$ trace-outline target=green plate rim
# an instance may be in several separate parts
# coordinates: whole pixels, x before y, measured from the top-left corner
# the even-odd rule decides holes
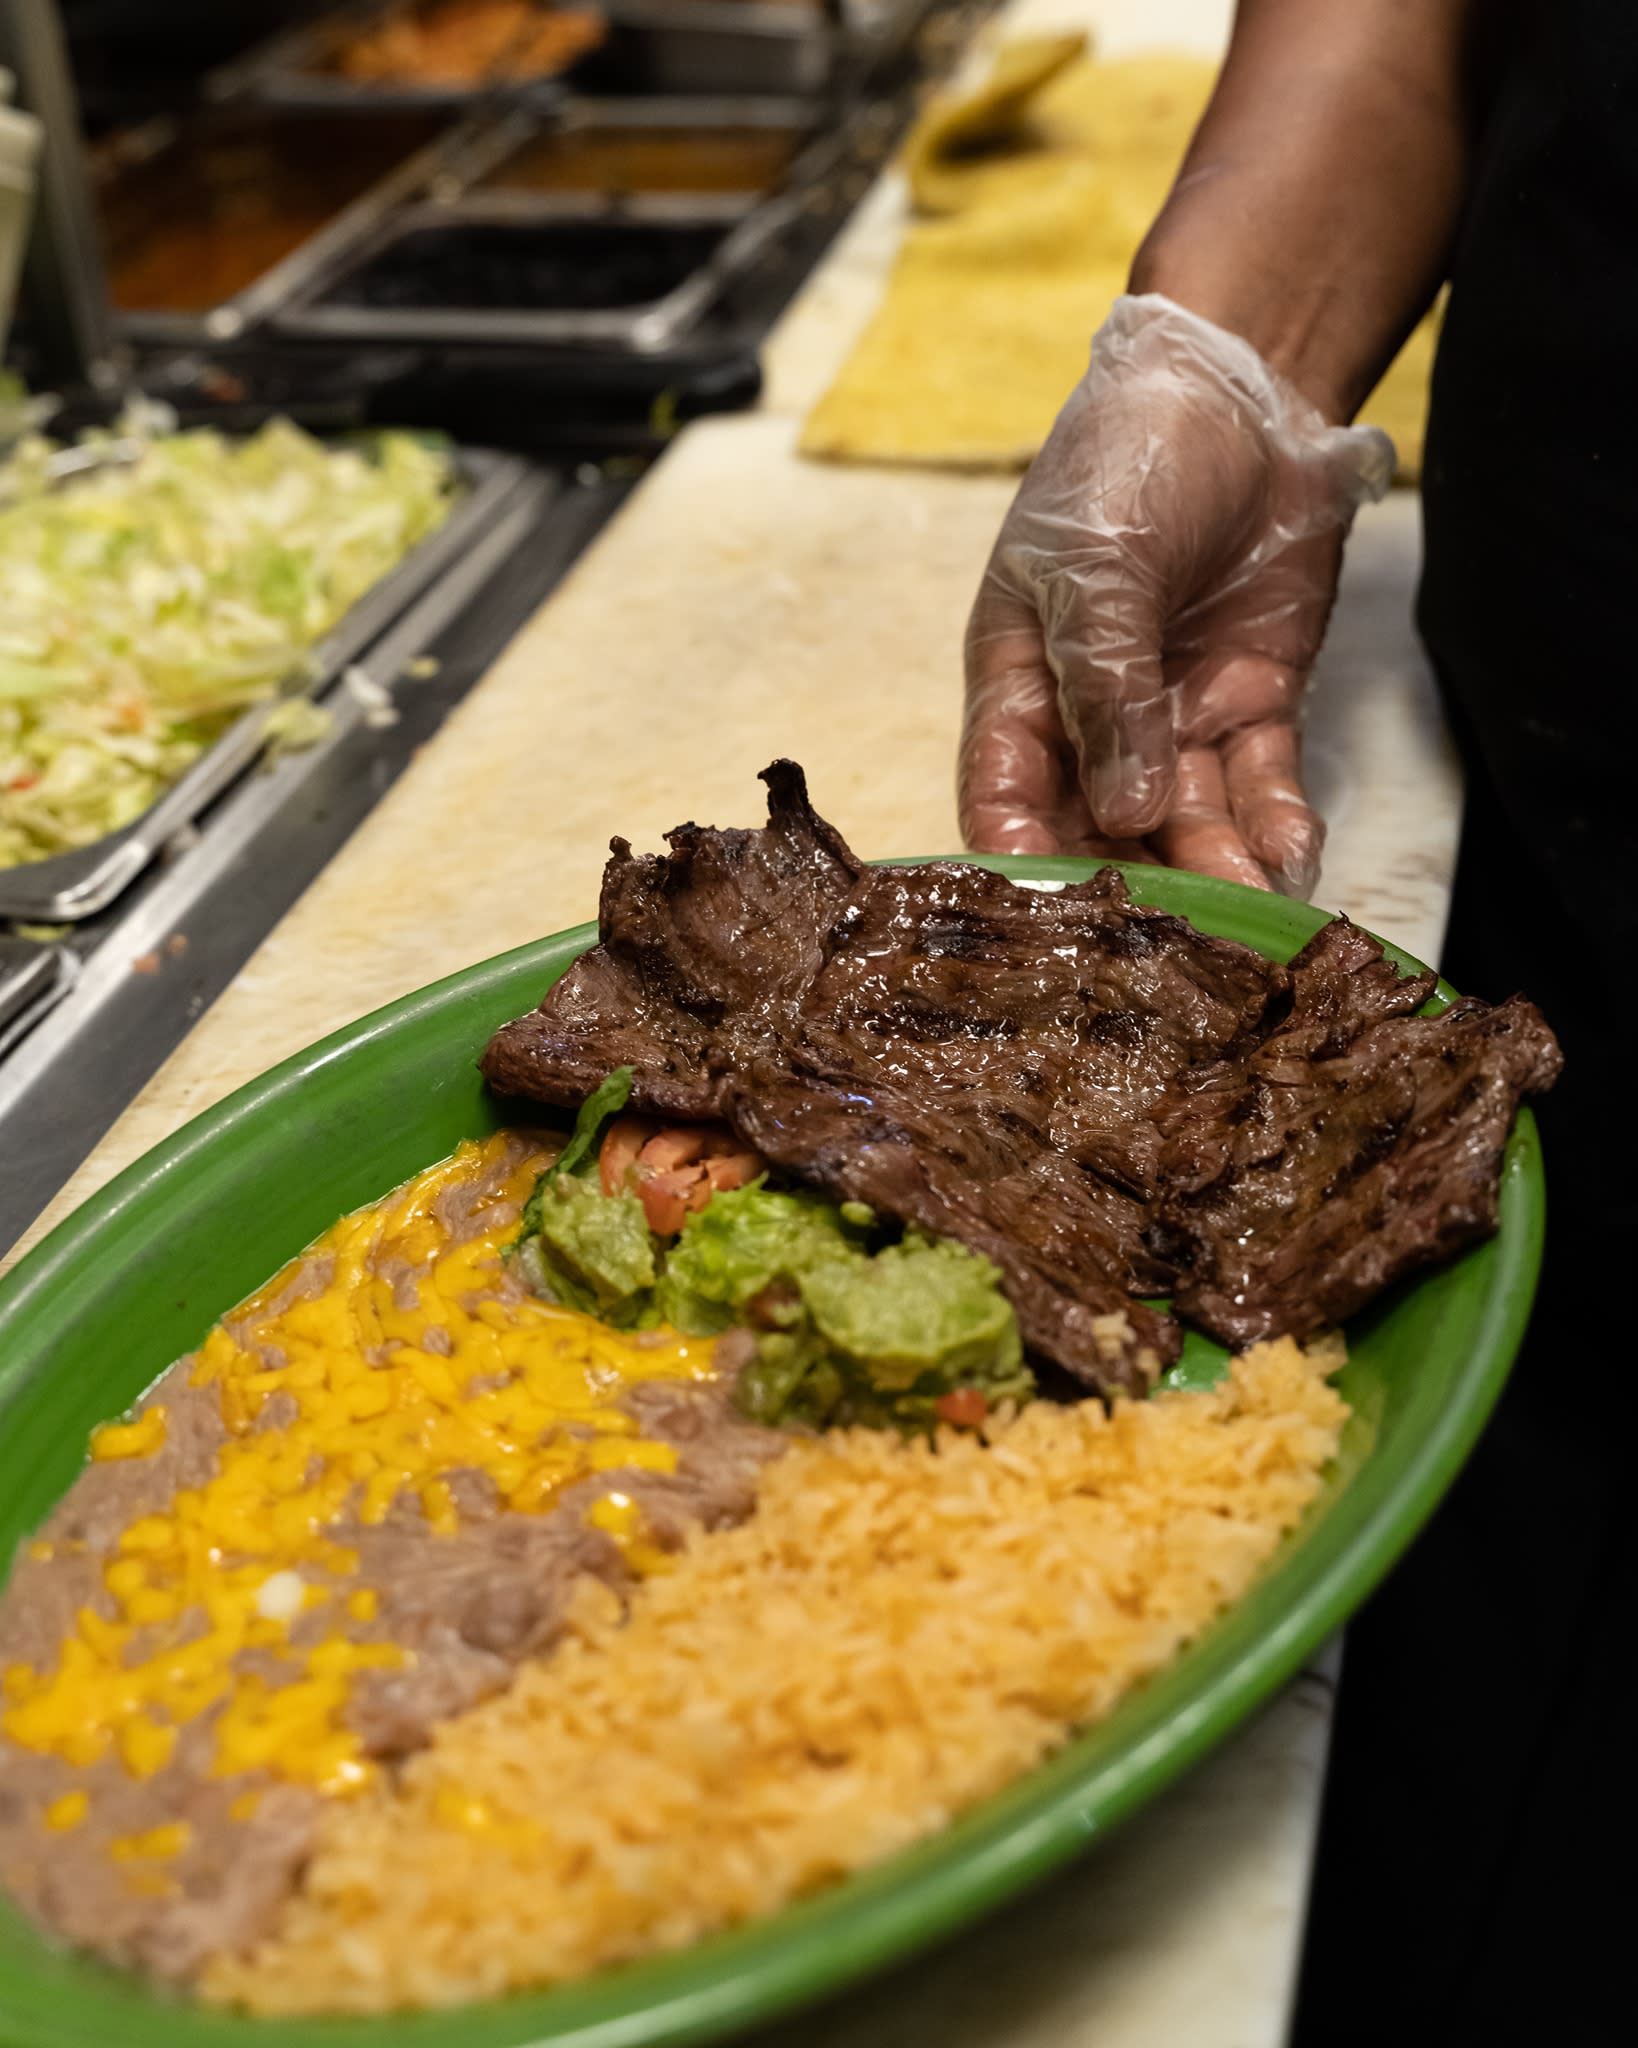
[[[933,1943],[1053,1870],[1163,1789],[1287,1681],[1377,1583],[1419,1531],[1470,1450],[1501,1391],[1528,1322],[1544,1233],[1545,1198],[1536,1125],[1522,1111],[1509,1144],[1500,1236],[1464,1256],[1510,1259],[1486,1297],[1457,1392],[1400,1462],[1388,1494],[1323,1569],[1304,1570],[1331,1523],[1362,1494],[1358,1471],[1311,1531],[1299,1533],[1257,1587],[1312,1578],[1284,1607],[1277,1624],[1239,1640],[1243,1601],[1137,1694],[1156,1725],[1112,1762],[1088,1761],[1109,1721],[1076,1736],[1051,1759],[932,1838],[816,1897],[681,1952],[598,1974],[585,1982],[456,2009],[379,2019],[255,2020],[203,2010],[146,1991],[124,1974],[73,1958],[68,1964],[90,2010],[47,2020],[0,1975],[0,2040],[15,2048],[104,2048],[110,2016],[133,2003],[181,2048],[345,2048],[387,2036],[405,2048],[677,2048],[772,2019]],[[322,1070],[463,999],[481,1000],[532,963],[596,938],[593,923],[547,936],[452,974],[358,1019],[265,1071],[179,1128],[94,1193],[0,1279],[0,1334],[25,1332],[65,1278],[161,1188]],[[1124,870],[1135,897],[1215,922],[1214,906],[1299,944],[1330,914],[1227,882],[1138,865]],[[1028,881],[1082,880],[1102,863],[1010,857],[950,856]],[[10,1403],[30,1381],[0,1357],[0,1401]],[[1386,950],[1402,967],[1419,964],[1391,943]],[[1455,996],[1442,982],[1432,1008]]]

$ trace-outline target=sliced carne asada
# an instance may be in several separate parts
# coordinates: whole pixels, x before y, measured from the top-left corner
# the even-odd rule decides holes
[[[540,1009],[497,1032],[481,1064],[499,1090],[574,1107],[617,1065],[633,1066],[632,1108],[670,1116],[726,1118],[743,1140],[793,1177],[979,1250],[998,1264],[1028,1345],[1103,1391],[1140,1390],[1181,1345],[1178,1325],[1133,1298],[1175,1287],[1178,1310],[1230,1342],[1315,1327],[1356,1307],[1399,1273],[1443,1257],[1494,1226],[1501,1149],[1520,1095],[1551,1084],[1557,1047],[1529,1006],[1462,1006],[1442,1019],[1415,1019],[1437,977],[1400,974],[1369,935],[1337,918],[1286,967],[1131,899],[1116,869],[1049,892],[958,862],[867,869],[811,808],[800,769],[781,761],[768,770],[769,826],[756,831],[680,827],[666,856],[638,858],[616,840],[600,903],[600,942],[550,991]]]
[[[771,822],[763,832],[674,832],[669,855],[639,862],[618,842],[604,880],[599,945],[571,969],[537,1012],[497,1033],[483,1064],[495,1086],[570,1106],[616,1064],[633,1066],[632,1106],[666,1115],[723,1115],[750,1144],[806,1181],[979,1249],[1001,1266],[1029,1343],[1092,1385],[1140,1390],[1181,1346],[1176,1324],[1130,1299],[1168,1281],[1143,1239],[1159,1141],[1145,1109],[1178,1071],[1250,1038],[1287,989],[1286,971],[1247,948],[1205,935],[1164,912],[1133,905],[1117,870],[1048,894],[958,863],[867,870],[811,810],[799,769],[783,762],[768,771]],[[1126,1312],[1130,1331],[1111,1359],[1108,1317]]]
[[[1239,1088],[1211,1119],[1217,1171],[1203,1179],[1200,1148],[1167,1156],[1176,1180],[1156,1207],[1155,1242],[1178,1267],[1177,1310],[1237,1350],[1274,1334],[1304,1335],[1347,1319],[1396,1278],[1440,1262],[1495,1231],[1504,1147],[1522,1096],[1550,1087],[1562,1064],[1557,1044],[1534,1005],[1516,996],[1498,1007],[1464,1001],[1437,1017],[1389,1017],[1368,1026],[1344,1050],[1309,1061],[1293,1055],[1276,1039],[1242,1066]]]
[[[803,1179],[981,1251],[999,1266],[1028,1344],[1093,1384],[1139,1390],[1182,1341],[1175,1324],[1129,1298],[1162,1290],[1170,1277],[1143,1239],[1160,1147],[1147,1107],[1179,1072],[1246,1039],[1285,992],[1285,971],[1245,948],[1200,934],[1177,918],[1132,904],[1115,869],[1057,893],[1037,892],[959,863],[868,871],[828,935],[827,956],[782,1044],[745,1072],[726,1106],[736,1128],[773,1162]],[[1132,1335],[1111,1362],[1107,1318],[1125,1313]]]
[[[484,1075],[501,1091],[574,1107],[616,1066],[634,1067],[633,1105],[667,1115],[701,1120],[719,1115],[723,1082],[771,1026],[790,1017],[818,967],[823,938],[863,870],[835,831],[812,811],[800,768],[781,761],[766,771],[770,821],[764,829],[719,831],[687,824],[668,834],[669,855],[635,856],[626,840],[614,839],[603,880],[599,912],[600,943],[573,964],[538,1011],[497,1031],[483,1059]]]

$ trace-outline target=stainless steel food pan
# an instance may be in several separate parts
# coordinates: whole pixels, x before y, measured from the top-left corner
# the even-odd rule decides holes
[[[606,43],[574,68],[574,90],[595,94],[817,95],[857,81],[902,48],[933,0],[603,0],[611,31]]]
[[[589,345],[644,351],[663,350],[691,328],[730,283],[757,263],[800,217],[804,192],[793,188],[760,203],[740,195],[642,195],[615,203],[592,195],[500,192],[403,210],[351,248],[274,317],[275,331],[293,338],[414,343]],[[485,231],[495,241],[510,236],[522,252],[533,230],[603,228],[612,240],[626,228],[634,235],[665,225],[700,231],[701,257],[688,274],[647,301],[596,307],[564,308],[325,304],[326,295],[400,253],[407,262],[416,237],[461,235],[473,247]]]
[[[588,55],[574,73],[577,89],[598,95],[814,95],[832,84],[851,47],[851,31],[828,18],[821,5],[782,0],[608,0],[609,38],[599,50]]]
[[[427,196],[444,203],[470,193],[522,189],[504,185],[498,176],[509,161],[540,141],[557,138],[570,145],[578,135],[617,132],[639,139],[646,133],[710,135],[713,131],[758,131],[790,140],[791,159],[764,190],[807,181],[829,169],[839,150],[835,129],[823,127],[823,111],[810,100],[788,95],[724,96],[697,94],[668,97],[603,98],[575,94],[545,117],[514,110],[503,118],[466,124],[453,134],[427,186]],[[680,192],[688,188],[678,184],[664,189]],[[636,184],[632,191],[658,189]]]
[[[447,158],[454,131],[434,125],[424,144],[408,143],[401,158],[247,285],[203,307],[179,309],[114,307],[119,332],[139,344],[193,347],[238,338],[289,296],[315,268],[323,266],[405,198],[425,189]],[[187,121],[165,119],[119,137],[99,150],[97,182],[110,187],[122,178],[139,179],[163,165],[167,152],[186,148],[194,135],[194,120],[210,129],[248,117],[246,110],[207,110]],[[262,114],[255,119],[276,123],[280,117]],[[102,203],[111,210],[118,202],[112,195]],[[110,263],[110,279],[117,277],[118,263]]]
[[[269,704],[249,707],[193,765],[134,822],[88,847],[0,871],[0,917],[47,922],[74,921],[90,917],[113,902],[178,833],[254,762],[263,749]],[[355,604],[313,651],[308,673],[292,680],[290,694],[317,695],[482,536],[528,468],[522,461],[483,450],[462,450],[456,458],[463,491],[444,523]],[[83,451],[67,451],[66,462],[84,467]]]
[[[213,72],[205,83],[208,96],[219,101],[245,98],[267,105],[296,109],[372,113],[391,109],[462,110],[480,103],[508,101],[539,107],[550,105],[563,95],[565,77],[576,68],[576,60],[559,71],[512,79],[479,80],[467,85],[355,81],[330,69],[327,60],[341,39],[402,8],[402,0],[356,0],[316,19],[284,30]],[[606,15],[609,9],[598,0],[585,0],[592,10]],[[565,5],[579,5],[581,0],[564,0]]]
[[[601,0],[610,29],[606,42],[557,73],[529,80],[490,80],[462,86],[376,85],[351,81],[326,70],[326,56],[340,35],[382,14],[382,0],[366,1],[280,35],[212,75],[208,90],[217,99],[243,98],[288,108],[376,111],[391,107],[465,109],[511,102],[543,107],[570,89],[610,94],[813,94],[826,88],[854,51],[879,39],[886,19],[903,11],[902,0],[851,10],[838,5],[833,16],[816,0]]]

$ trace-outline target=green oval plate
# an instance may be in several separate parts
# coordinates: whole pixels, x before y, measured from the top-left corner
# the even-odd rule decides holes
[[[1510,1141],[1497,1238],[1385,1300],[1355,1322],[1342,1388],[1356,1411],[1325,1495],[1255,1590],[1162,1674],[1046,1765],[926,1843],[812,1900],[690,1950],[549,1992],[389,2021],[257,2021],[194,2008],[101,1965],[55,1950],[0,1908],[0,2043],[22,2048],[346,2048],[390,2040],[395,2048],[621,2048],[702,2040],[794,2007],[953,1929],[1083,1848],[1175,1778],[1293,1673],[1378,1580],[1427,1516],[1475,1439],[1501,1387],[1527,1320],[1540,1255],[1544,1196],[1534,1124],[1523,1115]],[[227,1098],[121,1174],[0,1282],[0,1557],[37,1524],[76,1475],[90,1427],[124,1408],[210,1325],[334,1220],[504,1120],[473,1066],[491,1030],[532,1005],[596,934],[589,924],[470,969],[363,1019]],[[1311,907],[1182,873],[1139,867],[1128,874],[1135,895],[1278,958],[1288,958],[1325,919]],[[1085,862],[996,859],[983,863],[1022,880],[1063,881],[1089,873]],[[1213,1376],[1223,1354],[1195,1338],[1174,1376],[1198,1384]]]

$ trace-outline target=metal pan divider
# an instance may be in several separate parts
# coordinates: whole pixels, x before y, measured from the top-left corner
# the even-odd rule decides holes
[[[662,349],[701,317],[716,299],[759,260],[765,251],[800,219],[831,174],[855,145],[859,123],[856,118],[817,138],[792,167],[782,187],[760,203],[708,258],[702,268],[638,323],[637,348]]]
[[[665,347],[696,322],[737,276],[741,275],[799,218],[803,205],[797,193],[786,193],[764,201],[733,231],[693,276],[639,318],[634,329],[634,346],[641,350],[657,350]]]
[[[78,977],[78,958],[62,945],[23,940],[0,932],[0,1058],[44,1017],[68,992]]]
[[[500,112],[471,115],[438,141],[435,164],[430,165],[422,196],[438,203],[462,195],[508,157],[544,133],[556,131],[574,103],[567,99],[549,112],[512,107]]]

